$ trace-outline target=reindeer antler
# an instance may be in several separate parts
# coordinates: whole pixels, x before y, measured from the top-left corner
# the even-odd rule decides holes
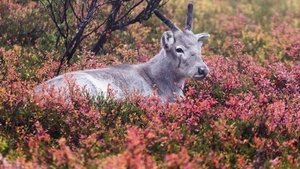
[[[185,29],[188,30],[192,30],[193,26],[193,0],[190,0],[187,8],[187,16],[186,25]]]
[[[180,29],[169,19],[162,14],[159,10],[155,9],[154,12],[157,17],[171,29],[171,31],[176,32],[174,31],[179,31]]]

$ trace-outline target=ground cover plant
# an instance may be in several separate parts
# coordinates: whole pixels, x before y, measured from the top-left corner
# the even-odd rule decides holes
[[[43,5],[36,1],[19,1],[5,0],[0,2],[0,164],[1,168],[299,168],[300,160],[300,22],[300,3],[296,0],[255,0],[251,1],[209,0],[195,1],[195,12],[194,31],[211,33],[211,39],[204,45],[202,54],[210,69],[210,74],[205,80],[198,82],[191,80],[185,89],[185,97],[174,103],[162,104],[155,96],[148,98],[137,96],[118,102],[110,98],[105,99],[101,97],[90,99],[75,91],[70,105],[55,95],[43,99],[32,94],[33,87],[44,80],[54,77],[64,51],[63,44],[56,43],[57,32]],[[89,52],[90,40],[83,41],[70,62],[62,68],[62,72],[107,66],[112,64],[145,62],[159,50],[159,38],[166,27],[154,16],[147,21],[130,25],[124,30],[115,31],[106,42],[101,54],[95,55]],[[162,10],[177,23],[184,23],[185,15],[185,8],[177,8],[187,4],[186,0],[167,1]]]

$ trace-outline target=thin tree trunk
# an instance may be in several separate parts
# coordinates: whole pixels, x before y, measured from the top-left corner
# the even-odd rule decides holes
[[[100,37],[96,43],[93,47],[91,51],[95,54],[98,54],[99,53],[102,48],[103,50],[103,45],[106,43],[107,39],[107,33],[105,32],[103,32]]]
[[[62,67],[65,61],[66,60],[67,60],[67,64],[69,64],[72,57],[76,51],[76,50],[80,44],[81,40],[82,40],[81,37],[83,33],[83,30],[85,29],[81,29],[72,40],[68,46],[68,47],[63,56],[61,59],[60,64],[57,70],[56,75],[59,75]]]

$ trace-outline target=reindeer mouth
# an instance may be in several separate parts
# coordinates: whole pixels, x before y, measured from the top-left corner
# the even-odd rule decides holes
[[[199,75],[195,75],[194,74],[193,79],[197,80],[201,80],[205,78],[207,76],[204,74],[201,75],[197,74]]]

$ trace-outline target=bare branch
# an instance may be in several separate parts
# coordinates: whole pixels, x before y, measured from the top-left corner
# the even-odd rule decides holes
[[[57,33],[56,46],[60,45],[62,40],[65,47],[65,51],[61,59],[61,63],[57,73],[58,75],[61,68],[65,62],[69,63],[72,57],[84,39],[94,33],[98,36],[96,42],[92,48],[92,52],[97,53],[102,49],[104,44],[113,31],[122,29],[129,25],[146,20],[151,16],[154,10],[160,7],[160,2],[164,0],[139,0],[127,2],[124,0],[91,0],[87,1],[71,0],[40,0],[47,10],[56,28]],[[141,11],[136,14],[134,12],[139,6],[143,6],[144,1],[146,5]],[[110,5],[112,7],[108,15],[105,9]],[[90,24],[92,20],[94,24]]]
[[[117,22],[121,21],[123,19],[131,13],[133,9],[134,9],[144,1],[142,0],[139,1],[139,2],[135,4],[121,17],[115,22]]]
[[[79,22],[81,22],[81,19],[77,14],[73,5],[72,4],[71,2],[70,4],[69,4],[72,12],[75,17],[78,21]],[[76,2],[76,1],[75,0],[75,2]]]
[[[71,0],[65,0],[64,3],[63,12],[64,10],[62,23],[64,22],[66,26],[65,31],[66,39],[68,39],[69,35],[70,27],[69,27],[67,15],[68,7],[70,3],[69,1]]]
[[[155,0],[151,1],[147,0],[147,4],[146,8],[142,11],[135,17],[126,21],[122,20],[121,20],[117,23],[116,23],[112,29],[115,30],[120,29],[129,25],[137,22],[141,22],[143,20],[147,20],[151,15],[152,11],[153,11],[159,7],[160,0]]]
[[[49,12],[49,13],[52,20],[53,21],[56,28],[61,36],[66,39],[66,36],[63,32],[57,21],[57,19],[55,15],[54,8],[51,0],[46,0],[47,2],[47,6],[46,4],[47,9],[51,10]]]
[[[135,9],[137,4],[139,4],[140,5],[143,1],[142,2],[140,1],[136,4],[135,4],[126,12],[124,12],[128,14],[127,15],[123,15],[116,21],[113,15],[116,15],[116,12],[120,12],[118,11],[121,9],[117,8],[121,6],[115,6],[115,9],[119,9],[117,10],[112,10],[110,17],[109,15],[110,19],[107,22],[105,29],[100,36],[98,40],[94,46],[92,50],[93,53],[97,54],[102,47],[105,42],[106,38],[107,39],[105,34],[108,32],[110,32],[121,29],[131,24],[133,24],[137,22],[142,22],[140,21],[147,20],[151,15],[153,10],[154,10],[159,7],[161,0],[146,0],[147,4],[146,8],[143,9],[139,14],[132,18],[126,18],[131,12],[131,11]]]
[[[84,39],[93,33],[95,33],[99,28],[100,30],[100,27],[104,26],[104,25],[107,21],[108,18],[106,18],[102,23],[90,31],[90,32],[85,34],[84,36],[83,34],[82,41]]]
[[[65,61],[66,58],[67,60],[68,65],[73,55],[80,44],[82,40],[82,38],[81,38],[83,34],[85,29],[88,24],[92,19],[96,9],[96,6],[97,0],[92,0],[89,10],[87,14],[82,20],[78,26],[76,33],[76,34],[72,39],[69,44],[66,51],[61,59],[59,68],[58,69],[56,74],[58,75],[59,74],[62,67]]]

